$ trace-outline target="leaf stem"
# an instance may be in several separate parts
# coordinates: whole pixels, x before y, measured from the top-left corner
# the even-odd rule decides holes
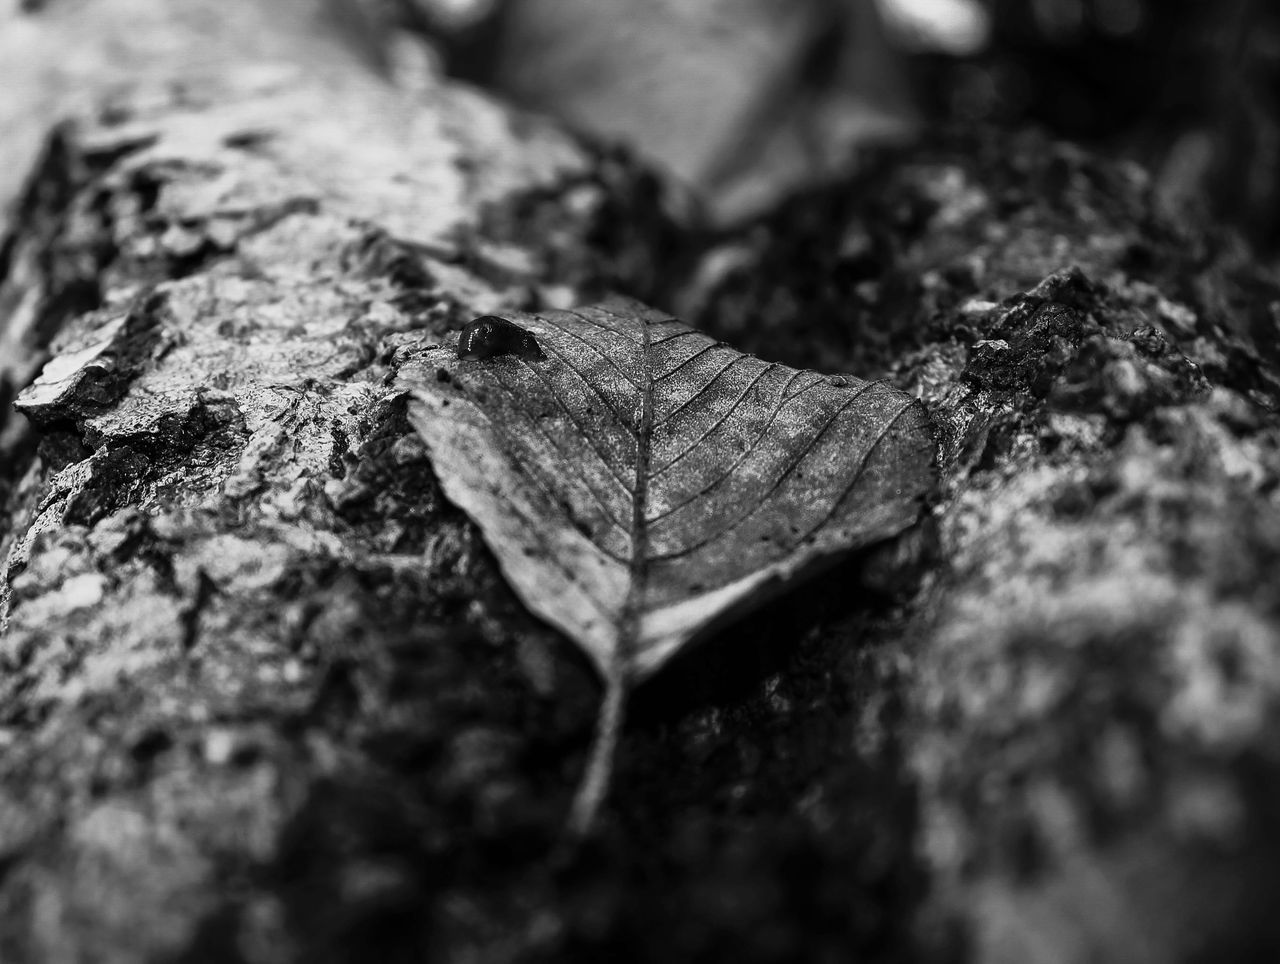
[[[600,808],[608,794],[619,737],[625,714],[627,687],[621,672],[613,672],[605,679],[605,689],[597,718],[593,741],[582,777],[571,808],[567,826],[568,835],[576,841],[586,837],[592,830]]]

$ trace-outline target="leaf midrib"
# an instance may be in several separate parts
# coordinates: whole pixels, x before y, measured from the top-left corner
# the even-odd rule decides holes
[[[654,381],[651,355],[651,338],[648,320],[642,319],[642,333],[643,339],[641,365],[644,380],[641,390],[641,412],[635,435],[636,441],[635,481],[632,501],[631,546],[628,593],[624,606],[615,658],[619,673],[629,664],[639,635],[639,625],[642,614],[644,593],[648,572],[648,528],[647,513],[654,399]]]
[[[641,393],[641,416],[634,435],[636,444],[635,486],[632,497],[631,548],[628,586],[611,660],[604,681],[605,689],[597,720],[595,735],[581,782],[572,804],[567,826],[571,836],[580,838],[589,831],[607,791],[624,716],[632,662],[638,639],[648,572],[648,534],[646,521],[653,414],[654,379],[650,354],[651,340],[648,320],[642,318],[642,365],[644,384]]]

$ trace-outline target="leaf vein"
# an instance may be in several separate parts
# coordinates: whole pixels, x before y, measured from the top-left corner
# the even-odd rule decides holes
[[[577,310],[569,309],[565,313],[574,316],[585,324],[605,332],[616,337],[623,337],[637,347],[641,347],[645,344],[643,340],[637,341],[624,325],[622,329],[618,329],[594,320]],[[604,311],[611,316],[625,322],[627,320],[616,314],[597,306],[598,310]],[[638,390],[641,385],[634,383]]]
[[[562,326],[558,329],[563,331],[589,348],[610,365],[618,375],[634,388],[638,390],[640,386],[634,379],[619,367],[614,358],[594,343],[568,328]],[[575,311],[568,312],[579,318],[584,317]],[[583,318],[589,325],[590,322]]]
[[[795,397],[803,394],[816,385],[821,383],[826,380],[822,375],[816,375],[813,379],[796,390]],[[783,401],[789,401],[791,396],[784,396]],[[803,373],[797,372],[798,375]]]
[[[718,346],[719,343],[714,342],[705,346],[694,353],[657,379],[659,383],[664,382],[700,357]],[[740,355],[737,357],[749,357],[744,355]]]
[[[532,417],[519,405],[520,395],[495,373],[494,380],[515,403],[512,408],[545,439],[561,460],[571,463],[576,460],[545,430],[538,420]],[[629,536],[629,529],[613,513],[610,505],[587,480],[583,473],[577,473],[584,489],[589,492],[601,509],[605,517],[618,529]],[[608,464],[600,453],[592,449],[607,472],[612,473]],[[583,439],[590,445],[590,439]],[[629,497],[630,492],[623,487]]]
[[[705,332],[691,329],[678,332],[656,340],[652,342],[652,347],[657,347],[680,338],[698,335],[708,337]]]
[[[533,533],[539,543],[547,549],[545,556],[566,574],[604,613],[609,611],[602,601],[588,592],[583,584],[578,581],[574,572],[560,562],[555,546],[546,539],[544,534],[548,529],[545,519],[531,518],[520,512],[525,522],[524,528]],[[525,476],[532,480],[546,496],[550,505],[563,512],[572,527],[572,517],[561,501],[557,499],[554,490],[534,471],[531,463],[519,454],[516,448],[508,444],[502,448],[522,469]],[[603,555],[615,562],[626,564],[627,560],[602,547],[593,539],[588,538],[588,542]],[[510,435],[484,412],[487,422],[500,437],[510,440]],[[519,512],[518,505],[507,500],[513,511]]]
[[[554,346],[548,343],[547,348],[563,362],[566,368],[570,371],[603,402],[613,416],[616,422],[625,430],[628,435],[634,436],[634,431],[611,401],[600,389],[572,364],[572,361]],[[551,394],[561,405],[565,407],[554,387],[538,371],[527,364],[524,360],[520,359],[521,363],[534,372],[547,387]],[[581,426],[575,421],[575,425],[581,432]]]
[[[731,475],[738,465],[756,449],[774,423],[784,407],[792,401],[799,398],[810,388],[819,383],[814,381],[803,391],[795,393],[788,399],[778,402],[774,407],[769,419],[748,448],[713,482],[678,505],[671,508],[654,518],[650,520],[651,524],[656,522],[675,512],[711,491]]]
[[[753,507],[713,533],[678,552],[655,557],[655,561],[679,558],[722,538],[738,527],[744,520],[760,510],[795,469],[803,458],[814,448],[840,416],[863,394],[872,386],[881,382],[870,382],[842,404],[824,423],[815,435],[789,459],[787,466],[766,492],[756,499]],[[707,494],[732,475],[732,468],[713,483],[678,507],[677,509]],[[735,467],[752,450],[747,450],[735,463]],[[662,517],[670,515],[674,509],[664,513]]]
[[[702,396],[703,392],[707,391],[727,370],[731,368],[742,358],[747,356],[737,354],[719,370],[712,377],[703,387],[693,394],[660,420],[654,427],[655,431],[664,426]]]
[[[860,460],[857,468],[837,499],[834,500],[828,513],[815,525],[808,530],[801,538],[806,538],[826,525],[834,515],[862,476],[871,456],[901,417],[913,407],[913,402],[909,399],[900,410],[887,420]]]
[[[517,358],[518,362],[537,377],[546,388],[550,396],[565,413],[573,426],[588,443],[597,456],[609,470],[610,474],[629,497],[632,492],[608,458],[598,448],[591,433],[586,431],[545,376],[522,358]],[[592,387],[572,366],[568,366],[588,387]],[[608,401],[597,390],[596,394],[608,405]],[[621,423],[621,417],[609,406],[615,417]]]
[[[695,440],[688,445],[681,453],[670,460],[660,469],[654,472],[655,477],[665,472],[695,449],[737,411],[742,402],[754,387],[771,371],[779,367],[776,363],[770,363],[757,374],[744,388],[725,412]],[[739,359],[747,357],[740,355],[735,358],[735,362]],[[765,432],[769,426],[765,425]]]

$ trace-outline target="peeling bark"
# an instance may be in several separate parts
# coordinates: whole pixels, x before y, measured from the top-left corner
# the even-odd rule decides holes
[[[0,959],[18,961],[478,959],[818,959],[1030,961],[1264,959],[1280,948],[1270,902],[1279,874],[1280,601],[1273,580],[1280,554],[1280,288],[1229,237],[1160,213],[1141,174],[1035,138],[981,137],[918,147],[865,177],[804,200],[708,251],[687,281],[658,182],[620,159],[437,78],[397,91],[366,49],[347,51],[320,19],[260,19],[253,5],[198,4],[66,3],[0,15],[0,61],[39,73],[90,10],[130,52],[92,80],[106,101],[53,93],[6,115],[43,126],[22,191],[0,226],[0,402],[26,388],[0,439],[0,747]],[[676,664],[637,695],[601,833],[568,860],[557,849],[559,829],[587,748],[598,695],[589,665],[516,603],[472,526],[443,499],[393,380],[411,351],[482,313],[588,301],[608,286],[681,301],[689,317],[743,348],[792,364],[888,377],[920,397],[946,430],[942,493],[931,525],[834,573]]]

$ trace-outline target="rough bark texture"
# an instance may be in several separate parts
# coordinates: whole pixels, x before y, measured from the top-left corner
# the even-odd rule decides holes
[[[141,84],[114,88],[109,103],[42,101],[26,116],[74,115],[51,133],[0,227],[0,394],[28,386],[0,447],[0,659],[0,959],[7,961],[315,961],[447,959],[1157,961],[1256,960],[1280,953],[1272,896],[1280,885],[1280,485],[1280,288],[1223,234],[1157,212],[1143,176],[1036,138],[983,135],[920,148],[714,246],[682,285],[654,180],[549,128],[432,78],[397,93],[362,59],[294,24],[248,24],[219,4],[237,62],[190,53],[222,41],[171,22],[152,37],[132,20],[148,4],[103,1],[0,14],[0,35],[57,38],[92,8],[140,46],[164,37]],[[589,300],[608,285],[681,302],[689,319],[766,358],[892,380],[921,397],[943,429],[942,487],[931,524],[814,585],[672,666],[638,695],[599,835],[569,856],[556,843],[590,735],[599,692],[585,661],[517,605],[469,522],[444,501],[393,381],[405,359],[478,313]]]

